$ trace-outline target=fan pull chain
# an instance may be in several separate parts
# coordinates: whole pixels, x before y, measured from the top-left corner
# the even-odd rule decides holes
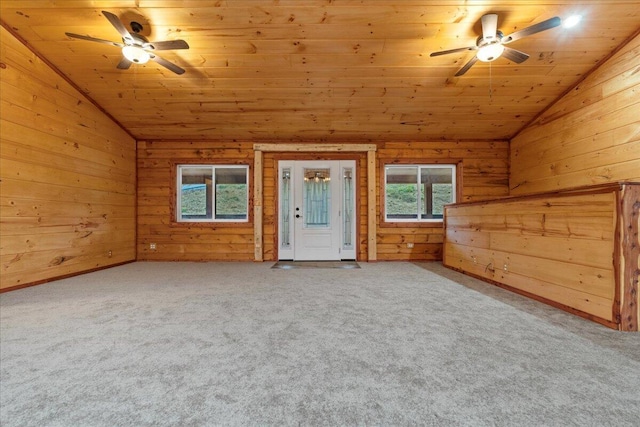
[[[134,101],[138,101],[138,96],[137,91],[138,87],[137,82],[138,84],[138,68],[137,66],[133,66],[133,97]]]
[[[490,76],[489,87],[489,96],[490,104],[492,101],[492,64],[493,63],[489,62],[489,72]]]

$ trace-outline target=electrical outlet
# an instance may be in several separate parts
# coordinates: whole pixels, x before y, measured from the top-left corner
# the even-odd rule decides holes
[[[503,266],[503,271],[507,272],[508,271],[508,267],[507,263],[504,263]]]
[[[108,257],[111,258],[113,254],[111,249],[110,251],[109,249],[108,253]]]
[[[407,248],[411,248],[410,249],[414,247],[414,243],[410,242],[411,243],[407,243]]]
[[[156,250],[157,246],[156,248],[156,243],[150,243],[149,248],[152,250]]]

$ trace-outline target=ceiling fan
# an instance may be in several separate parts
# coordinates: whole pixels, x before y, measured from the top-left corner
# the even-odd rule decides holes
[[[114,14],[107,11],[102,11],[102,13],[109,21],[122,37],[122,43],[66,32],[65,34],[70,37],[85,40],[111,45],[122,49],[123,57],[116,68],[126,70],[134,63],[143,64],[150,60],[155,62],[177,74],[183,74],[185,70],[155,54],[155,51],[162,50],[189,49],[187,42],[183,40],[175,40],[150,42],[140,33],[144,27],[136,21],[131,22],[131,28],[133,32],[129,32],[119,18]]]
[[[487,14],[481,17],[482,29],[482,35],[478,37],[475,46],[466,47],[434,52],[429,55],[432,57],[439,56],[468,50],[473,51],[477,51],[475,56],[464,65],[455,75],[456,77],[464,74],[479,60],[483,62],[491,62],[502,56],[518,64],[527,60],[530,56],[525,53],[505,46],[505,45],[522,38],[528,36],[559,26],[562,22],[559,17],[554,17],[515,32],[506,36],[497,28],[498,14]]]

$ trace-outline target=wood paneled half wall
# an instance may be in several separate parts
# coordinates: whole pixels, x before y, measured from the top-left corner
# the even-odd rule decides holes
[[[628,331],[638,331],[638,279],[640,271],[640,243],[638,236],[640,205],[640,184],[624,183],[599,186],[551,194],[514,197],[501,200],[446,206],[446,229],[443,263],[447,266],[511,289],[615,328]]]
[[[135,203],[136,193],[135,140],[12,35],[2,27],[0,31],[2,48],[0,62],[1,87],[0,156],[0,202],[1,252],[0,289],[13,288],[135,260]]]

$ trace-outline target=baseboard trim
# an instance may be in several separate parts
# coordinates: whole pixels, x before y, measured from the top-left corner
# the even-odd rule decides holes
[[[23,284],[0,289],[0,294],[2,293],[9,292],[21,289],[40,285],[55,281],[77,276],[98,271],[127,264],[132,263],[137,261],[135,260],[131,260],[109,265],[86,270],[84,270],[64,275],[57,276]]]
[[[458,268],[447,265],[443,263],[443,266],[450,269],[480,280],[490,284],[537,301],[569,313],[600,324],[611,329],[620,330],[620,324],[579,310],[523,290],[474,274]]]

